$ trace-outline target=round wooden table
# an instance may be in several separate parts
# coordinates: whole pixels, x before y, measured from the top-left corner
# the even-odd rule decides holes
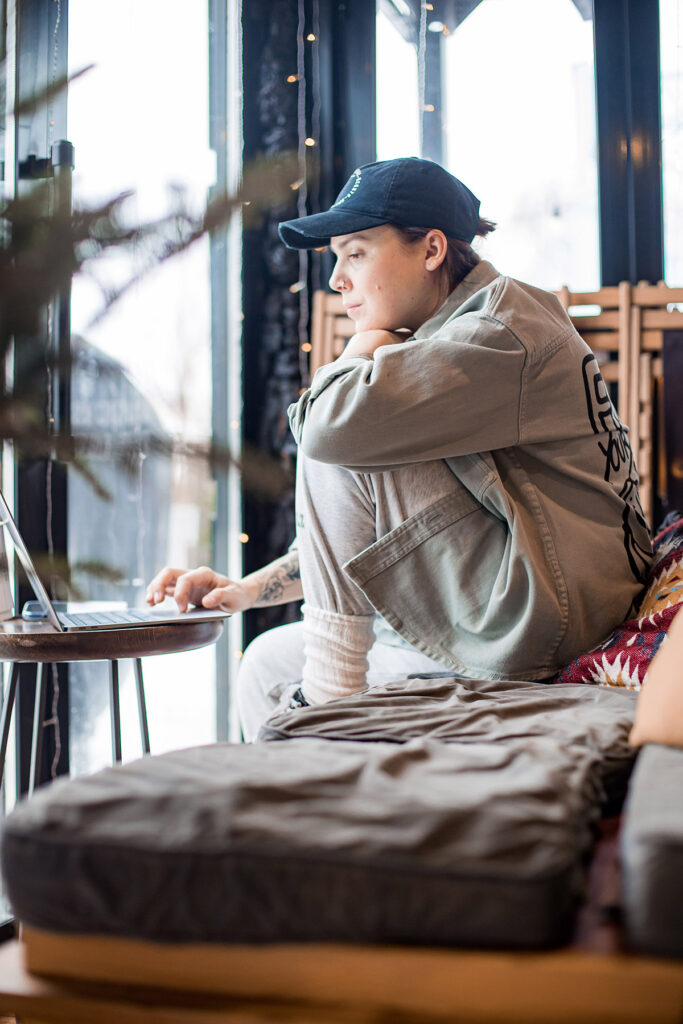
[[[3,776],[11,716],[15,701],[20,663],[35,664],[37,668],[29,788],[32,793],[39,778],[46,685],[45,665],[64,662],[105,660],[110,662],[110,700],[113,762],[121,761],[121,738],[118,665],[119,660],[133,659],[134,665],[139,718],[143,753],[149,754],[150,748],[141,659],[146,656],[175,653],[196,649],[215,642],[222,632],[224,619],[159,623],[141,626],[59,632],[45,622],[28,622],[19,617],[0,623],[0,660],[12,662],[12,671],[0,714],[0,784]]]

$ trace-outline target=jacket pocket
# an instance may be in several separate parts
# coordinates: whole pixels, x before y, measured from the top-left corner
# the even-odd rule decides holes
[[[410,518],[344,565],[344,571],[396,631],[421,650],[457,669],[462,669],[472,662],[480,664],[482,634],[488,634],[500,624],[491,621],[491,598],[506,575],[508,528],[454,481],[457,490]]]

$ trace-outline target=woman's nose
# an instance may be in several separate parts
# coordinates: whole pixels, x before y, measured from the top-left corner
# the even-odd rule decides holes
[[[346,280],[336,266],[329,279],[329,285],[332,290],[340,292],[345,288]]]

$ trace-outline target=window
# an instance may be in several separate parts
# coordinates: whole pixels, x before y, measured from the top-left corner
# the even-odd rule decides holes
[[[376,144],[378,161],[406,156],[420,155],[420,136],[417,53],[416,48],[398,28],[403,23],[400,15],[387,0],[386,4],[378,3],[376,48],[377,58],[376,76],[377,138]]]
[[[599,288],[598,195],[591,0],[470,0],[458,6],[460,22],[444,24],[427,15],[427,42],[441,32],[441,104],[435,116],[443,117],[443,164],[482,198],[481,214],[497,223],[497,231],[477,244],[481,255],[493,262],[500,271],[553,290],[566,283],[575,291]],[[417,5],[404,0],[379,0],[377,22],[377,159],[420,153]],[[423,74],[435,76],[438,89],[439,73],[425,65]],[[676,0],[663,0],[673,8]]]
[[[482,199],[481,213],[499,224],[480,249],[502,272],[554,289],[566,283],[575,290],[599,288],[596,143],[592,24],[570,0],[483,0],[445,40],[444,52],[448,151],[446,165]]]
[[[187,445],[211,441],[211,313],[209,240],[204,238],[189,250],[146,275],[97,323],[92,318],[102,306],[102,289],[115,288],[136,273],[140,263],[119,256],[96,260],[90,274],[75,278],[72,295],[72,332],[75,356],[72,391],[73,432],[102,443],[91,464],[97,478],[111,494],[111,500],[100,499],[77,472],[69,471],[69,560],[75,582],[85,598],[142,602],[145,584],[164,563],[188,567],[211,561],[211,533],[215,504],[214,484],[206,461],[186,454]],[[69,64],[71,72],[92,63],[95,69],[71,85],[68,100],[68,134],[75,147],[74,206],[90,206],[130,189],[134,193],[122,208],[122,220],[133,225],[166,215],[180,202],[200,213],[216,174],[215,159],[209,145],[208,5],[188,5],[176,0],[160,5],[121,0],[107,13],[87,0],[69,0]],[[216,651],[210,647],[195,652],[146,660],[144,668],[153,751],[216,739]],[[70,680],[71,771],[91,770],[110,759],[106,665],[85,663],[72,666]],[[130,680],[122,676],[123,757],[139,753],[137,723]],[[95,560],[120,577],[112,579],[78,568]],[[171,448],[171,457],[155,453],[149,435],[162,439]],[[128,452],[125,469],[116,458],[122,447]]]

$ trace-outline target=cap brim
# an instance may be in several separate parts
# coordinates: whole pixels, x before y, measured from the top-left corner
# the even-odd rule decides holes
[[[280,223],[278,231],[281,239],[287,247],[294,249],[310,249],[329,245],[331,238],[337,235],[350,234],[387,223],[386,218],[358,211],[347,211],[333,209],[325,212]]]

